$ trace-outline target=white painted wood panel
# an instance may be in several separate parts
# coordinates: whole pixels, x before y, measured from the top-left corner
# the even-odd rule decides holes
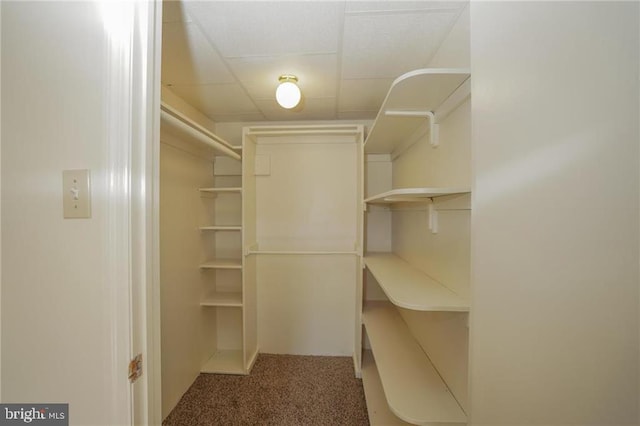
[[[304,256],[272,255],[264,256],[254,255],[257,259],[258,331],[259,345],[261,352],[309,355],[328,355],[349,356],[353,355],[354,341],[353,326],[356,320],[354,309],[356,305],[356,273],[362,273],[358,271],[356,255],[308,255]]]
[[[200,340],[201,334],[207,334],[209,340],[215,344],[215,318],[200,311],[199,303],[204,292],[210,291],[216,284],[207,282],[207,276],[203,275],[198,267],[201,257],[201,233],[198,229],[207,208],[196,188],[210,180],[211,164],[205,159],[163,143],[160,148],[160,265],[162,360],[162,414],[166,417],[195,379],[200,371],[202,354],[211,343]]]

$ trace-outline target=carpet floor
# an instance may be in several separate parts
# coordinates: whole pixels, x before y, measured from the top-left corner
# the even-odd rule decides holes
[[[369,425],[362,381],[354,376],[352,359],[348,357],[302,356],[260,354],[249,376],[202,374],[198,377],[163,423],[163,426],[246,425],[347,425],[352,426]]]

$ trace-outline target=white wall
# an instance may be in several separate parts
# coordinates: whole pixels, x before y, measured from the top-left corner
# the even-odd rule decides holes
[[[638,132],[639,3],[589,2],[555,3],[471,3],[471,37],[473,161],[475,179],[473,197],[472,233],[471,409],[473,425],[533,425],[588,424],[607,425],[638,424],[638,296],[639,170]]]
[[[126,372],[115,369],[112,357],[120,348],[114,347],[113,320],[109,305],[114,284],[108,281],[109,226],[106,213],[109,192],[106,133],[107,125],[107,36],[98,3],[2,2],[2,135],[2,297],[2,402],[70,402],[70,424],[119,424],[114,403],[121,394],[115,385]],[[61,171],[76,168],[90,168],[92,183],[92,219],[66,219],[62,217]]]

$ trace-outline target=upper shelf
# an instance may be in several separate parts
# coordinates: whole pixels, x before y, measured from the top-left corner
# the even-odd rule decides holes
[[[365,142],[365,153],[392,153],[399,145],[407,140],[425,120],[433,118],[436,111],[470,76],[469,69],[419,69],[402,75],[393,82]]]
[[[468,300],[458,295],[397,256],[388,253],[367,254],[364,258],[365,264],[392,303],[397,306],[408,309],[423,311],[455,311],[464,312],[469,311],[470,305]]]
[[[471,192],[469,188],[438,188],[423,187],[419,188],[406,188],[396,189],[372,196],[364,200],[365,203],[376,204],[389,204],[401,202],[408,202],[425,201],[425,199],[449,195],[459,194],[463,194]]]

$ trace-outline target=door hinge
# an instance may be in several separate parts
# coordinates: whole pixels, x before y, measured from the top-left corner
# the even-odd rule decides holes
[[[129,369],[128,376],[130,383],[134,383],[142,374],[142,354],[139,354],[129,362]]]

